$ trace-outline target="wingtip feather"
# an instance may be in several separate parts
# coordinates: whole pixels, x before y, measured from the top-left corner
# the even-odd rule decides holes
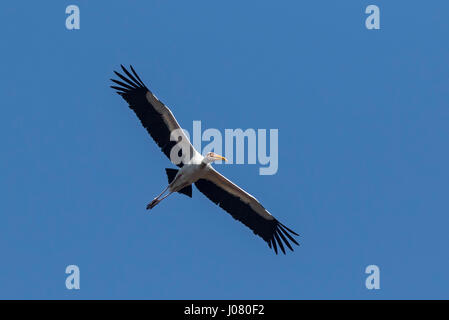
[[[285,255],[286,253],[284,247],[280,238],[279,237],[277,232],[275,232],[274,235],[276,239],[276,240],[278,243],[278,245],[284,254]]]

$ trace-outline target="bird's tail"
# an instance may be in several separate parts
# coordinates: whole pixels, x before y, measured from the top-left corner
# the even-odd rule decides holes
[[[169,184],[175,179],[176,175],[179,170],[177,169],[168,168],[164,169],[166,170],[168,181]],[[178,191],[178,193],[180,193],[186,195],[191,198],[192,198],[192,186],[190,185]]]

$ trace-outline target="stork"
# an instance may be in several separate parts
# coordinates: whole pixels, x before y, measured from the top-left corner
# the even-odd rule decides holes
[[[210,152],[203,156],[195,149],[181,128],[170,109],[159,100],[145,85],[131,65],[130,72],[122,65],[121,66],[124,74],[114,71],[120,80],[110,79],[116,84],[111,86],[118,94],[124,98],[139,119],[141,123],[164,153],[179,169],[165,168],[169,183],[164,190],[147,205],[148,210],[152,209],[170,195],[177,192],[192,197],[192,184],[209,199],[227,212],[235,219],[241,222],[259,236],[278,254],[278,248],[285,254],[284,245],[293,252],[290,242],[299,245],[293,236],[299,235],[280,222],[265,209],[257,199],[222,175],[211,166],[213,162],[219,160],[228,161],[220,155]],[[177,140],[173,138],[173,132],[177,133]]]

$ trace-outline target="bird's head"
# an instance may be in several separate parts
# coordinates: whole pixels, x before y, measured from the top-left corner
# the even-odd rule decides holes
[[[220,155],[214,153],[214,152],[210,152],[206,154],[203,160],[203,162],[207,163],[211,163],[218,160],[222,160],[226,161],[228,160],[224,157]]]

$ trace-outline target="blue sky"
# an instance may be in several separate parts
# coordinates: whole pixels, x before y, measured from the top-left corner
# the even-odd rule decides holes
[[[377,1],[257,1],[243,3],[239,1],[153,1],[115,2],[70,1],[39,3],[28,1],[4,2],[0,14],[2,41],[0,92],[2,96],[0,178],[0,298],[56,299],[339,299],[448,298],[448,171],[449,28],[448,1]],[[257,197],[279,220],[301,234],[301,245],[293,254],[275,256],[265,243],[194,189],[193,199],[176,194],[149,213],[144,207],[166,184],[164,168],[173,167],[152,141],[122,99],[109,88],[112,72],[122,64],[133,64],[145,83],[170,107],[183,127],[192,131],[192,120],[201,120],[204,128],[250,128],[279,129],[279,170],[275,176],[259,176],[258,165],[216,165],[217,169]],[[365,9],[371,3],[381,7],[381,30],[365,29]],[[81,11],[81,30],[65,29],[65,7],[76,3]],[[81,290],[65,289],[65,268],[72,263],[80,266]],[[381,290],[365,289],[365,267],[371,264],[379,265]]]

